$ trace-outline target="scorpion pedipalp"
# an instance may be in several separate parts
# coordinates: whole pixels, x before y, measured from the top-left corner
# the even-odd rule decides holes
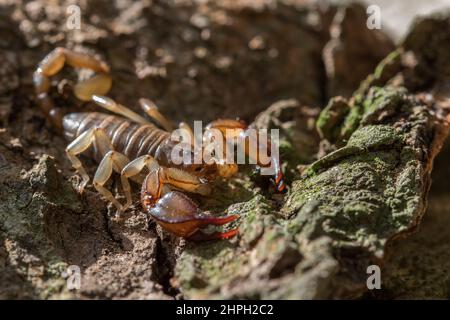
[[[254,163],[263,168],[271,164],[273,165],[273,178],[271,179],[277,191],[281,193],[286,192],[286,187],[281,166],[278,157],[271,152],[271,139],[267,136],[265,137],[266,143],[260,144],[259,137],[255,136],[252,136],[251,132],[245,122],[241,120],[225,119],[219,119],[208,124],[207,130],[216,129],[220,131],[226,139],[240,139],[242,143],[237,145],[243,150],[248,157],[252,159]],[[222,165],[219,171],[224,177],[233,175],[237,169],[229,165]],[[269,164],[264,163],[260,157],[263,154],[268,154],[270,158]]]
[[[240,216],[236,215],[231,215],[219,217],[210,216],[203,214],[196,204],[188,197],[182,193],[177,191],[171,191],[155,202],[147,192],[143,191],[141,197],[143,205],[147,211],[163,228],[172,233],[190,240],[199,241],[221,239],[227,239],[237,234],[238,230],[234,229],[226,232],[216,232],[208,234],[201,231],[201,228],[211,225],[221,226],[235,220]]]

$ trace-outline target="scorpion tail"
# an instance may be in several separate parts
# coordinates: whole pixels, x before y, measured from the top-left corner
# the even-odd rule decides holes
[[[66,63],[77,68],[87,68],[99,74],[83,82],[76,84],[74,88],[74,93],[80,100],[85,101],[91,100],[93,94],[103,95],[109,91],[112,82],[109,73],[109,67],[104,63],[89,55],[74,52],[64,48],[58,47],[48,54],[39,64],[33,75],[33,81],[38,105],[52,125],[56,127],[59,131],[62,131],[62,118],[63,116],[61,108],[57,107],[48,93],[50,86],[50,77],[60,72]]]

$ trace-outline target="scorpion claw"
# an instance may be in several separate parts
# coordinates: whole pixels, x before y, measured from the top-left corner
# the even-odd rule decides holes
[[[142,197],[142,202],[144,207],[147,211],[156,221],[156,222],[166,230],[176,235],[196,241],[206,240],[225,239],[229,238],[237,234],[238,230],[236,229],[225,232],[217,232],[210,234],[203,233],[200,229],[210,225],[215,225],[220,226],[231,222],[237,219],[239,215],[232,215],[220,217],[213,217],[204,215],[193,201],[188,197],[182,193],[177,191],[171,191],[155,202],[151,198],[148,194],[144,193]]]

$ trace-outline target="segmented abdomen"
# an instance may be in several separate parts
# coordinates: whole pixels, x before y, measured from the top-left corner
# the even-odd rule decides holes
[[[131,160],[143,155],[148,154],[154,157],[157,148],[169,138],[170,134],[166,131],[160,129],[152,124],[139,124],[131,121],[123,117],[94,112],[88,113],[71,113],[64,116],[63,121],[64,135],[70,142],[87,130],[97,127],[103,128],[112,143],[114,150],[124,154]],[[90,154],[98,161],[103,157],[99,152],[95,143],[90,149],[94,152]]]

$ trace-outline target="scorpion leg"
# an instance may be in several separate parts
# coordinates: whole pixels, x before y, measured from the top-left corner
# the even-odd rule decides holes
[[[201,228],[211,225],[223,225],[237,219],[238,215],[233,215],[221,217],[216,217],[205,215],[191,199],[179,191],[166,191],[164,188],[166,183],[173,185],[181,189],[202,193],[208,192],[205,190],[200,190],[191,185],[194,178],[190,177],[179,172],[175,172],[165,168],[158,168],[150,172],[144,181],[141,193],[141,201],[143,206],[150,215],[166,230],[176,235],[196,241],[204,240],[223,239],[229,238],[237,233],[237,229],[226,232],[217,232],[210,234],[204,233]]]
[[[97,149],[100,153],[102,155],[106,154],[108,151],[113,149],[110,141],[103,129],[98,127],[87,130],[81,134],[73,141],[67,146],[66,151],[67,156],[71,162],[73,167],[78,171],[82,178],[82,181],[79,187],[79,192],[83,193],[85,187],[89,181],[89,177],[81,162],[77,156],[89,148],[94,142]]]
[[[117,201],[110,191],[105,188],[104,185],[110,177],[113,171],[120,173],[129,161],[126,156],[114,150],[110,140],[103,129],[99,127],[95,127],[84,132],[73,141],[66,149],[67,154],[74,167],[80,174],[83,180],[79,187],[80,194],[82,193],[89,180],[89,177],[77,156],[94,144],[97,150],[103,157],[94,176],[93,183],[95,189],[116,206],[119,212],[123,212],[124,210],[123,206]]]
[[[119,213],[123,212],[125,209],[109,190],[104,187],[104,184],[108,181],[111,176],[113,171],[120,173],[129,161],[127,157],[120,153],[112,150],[105,155],[100,163],[96,172],[93,180],[93,184],[96,190],[107,199],[115,205]]]
[[[84,132],[80,135],[73,141],[70,143],[66,149],[66,153],[73,166],[76,170],[82,177],[82,181],[78,188],[80,193],[83,193],[85,187],[89,181],[89,177],[84,168],[81,162],[78,158],[77,155],[88,149],[92,142],[94,135],[94,127]]]
[[[142,109],[148,116],[156,121],[167,131],[171,131],[174,129],[173,128],[169,120],[163,115],[159,112],[158,108],[154,102],[148,99],[142,98],[138,100]]]
[[[146,155],[139,157],[132,161],[127,164],[123,169],[121,173],[121,181],[123,189],[127,199],[125,204],[123,210],[125,210],[132,204],[131,189],[128,179],[133,177],[137,175],[146,167],[151,171],[159,167],[158,163],[154,159],[154,158],[149,155]]]
[[[108,97],[103,96],[94,94],[92,97],[92,99],[95,103],[104,108],[110,111],[121,115],[131,120],[141,124],[148,124],[149,122],[144,118],[130,109],[122,105],[117,103],[112,99]]]

